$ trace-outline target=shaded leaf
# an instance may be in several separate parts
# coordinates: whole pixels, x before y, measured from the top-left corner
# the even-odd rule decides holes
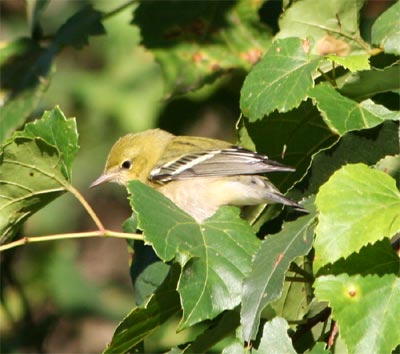
[[[400,230],[400,193],[396,187],[394,179],[386,174],[362,164],[345,165],[333,175],[321,188],[316,198],[316,204],[319,211],[319,222],[316,229],[316,239],[314,244],[315,252],[314,268],[318,269],[325,264],[334,262],[343,257],[348,257],[351,253],[356,252],[369,243],[373,243],[386,237],[391,237]]]
[[[246,78],[243,85],[241,92],[240,106],[243,113],[251,121],[255,121],[276,110],[280,112],[286,112],[294,108],[299,106],[302,101],[306,99],[308,91],[314,84],[312,75],[317,68],[321,59],[319,56],[310,55],[308,46],[310,45],[298,38],[289,38],[275,41],[271,47],[259,63],[257,63]]]
[[[270,115],[263,120],[251,123],[246,120],[240,129],[240,134],[244,134],[244,132],[250,136],[255,147],[255,150],[266,155],[270,158],[296,168],[296,172],[292,173],[279,173],[269,174],[268,177],[281,191],[285,191],[289,188],[304,175],[310,164],[313,154],[332,145],[339,137],[332,133],[321,117],[317,109],[308,101],[301,104],[299,108],[283,114],[275,112]]]
[[[179,275],[179,267],[176,266],[171,268],[170,273],[162,284],[150,298],[144,307],[136,307],[127,315],[117,327],[110,343],[104,351],[104,354],[119,353],[127,353],[139,343],[147,336],[156,330],[159,326],[165,322],[180,310],[180,306],[179,297],[176,288]]]
[[[243,288],[243,294],[241,314],[241,323],[243,327],[244,340],[249,341],[255,338],[258,330],[262,310],[272,301],[280,297],[283,289],[285,275],[291,262],[297,257],[308,253],[311,248],[313,239],[313,225],[315,221],[315,216],[311,213],[292,222],[287,222],[284,226],[282,231],[277,234],[268,236],[263,242],[253,261],[251,273],[244,279]]]
[[[259,241],[252,232],[250,226],[239,217],[237,208],[227,207],[222,208],[212,217],[199,224],[193,219],[173,204],[170,200],[151,188],[136,181],[131,181],[128,188],[132,195],[131,200],[132,207],[138,214],[139,226],[144,232],[146,242],[151,244],[160,258],[165,261],[175,260],[181,265],[182,269],[178,287],[183,309],[183,318],[179,328],[184,328],[204,320],[213,318],[225,310],[234,308],[239,304],[241,295],[241,284],[244,277],[250,270],[252,257],[259,245]]]
[[[80,49],[89,43],[89,36],[106,34],[105,29],[101,22],[102,18],[102,13],[92,8],[92,5],[87,5],[68,19],[57,31],[52,45],[58,50],[65,46],[69,46]]]
[[[15,233],[23,222],[32,214],[66,191],[67,186],[70,182],[71,174],[71,163],[78,148],[76,127],[74,119],[66,119],[62,112],[57,108],[50,112],[46,112],[40,120],[27,124],[24,131],[18,132],[1,147],[0,156],[0,183],[1,187],[0,204],[0,226],[1,242],[8,241]]]
[[[348,163],[364,163],[368,165],[373,165],[384,156],[396,154],[400,153],[398,130],[398,124],[391,121],[387,121],[377,127],[359,132],[351,132],[342,137],[332,148],[320,152],[313,157],[308,188],[306,195],[316,194],[322,184],[326,182],[336,170]]]
[[[42,29],[39,21],[41,14],[49,4],[49,0],[27,0],[26,3],[27,17],[30,27],[30,31],[32,38],[34,38],[41,37],[42,33]]]
[[[357,100],[358,101],[364,100],[372,97],[377,94],[386,92],[395,91],[400,89],[400,83],[399,79],[400,75],[400,63],[398,62],[391,66],[381,69],[374,69],[355,73],[347,79],[344,85],[340,88],[339,92],[346,96]]]
[[[397,1],[388,9],[382,14],[378,18],[375,22],[372,27],[371,39],[373,44],[376,44],[382,47],[386,53],[400,55],[400,25],[399,21],[400,13],[400,3]]]
[[[332,264],[329,264],[325,266],[318,271],[318,275],[334,274],[338,275],[339,274],[345,273],[349,275],[363,275],[363,276],[371,274],[382,276],[390,273],[394,274],[398,274],[399,270],[399,258],[392,246],[389,239],[384,239],[373,244],[369,244],[361,248],[359,252],[351,254],[348,258],[344,259],[342,258]]]
[[[310,96],[314,98],[320,111],[325,121],[332,130],[337,133],[343,135],[349,131],[354,130],[358,130],[373,127],[381,123],[385,120],[400,120],[400,112],[396,111],[394,112],[381,105],[376,104],[369,99],[359,103],[341,95],[337,90],[324,82],[313,88],[310,92]]]
[[[263,2],[250,2],[246,0],[239,1],[214,1],[210,2],[198,1],[143,1],[135,12],[133,22],[140,27],[144,46],[153,51],[157,60],[161,65],[164,74],[167,96],[183,93],[193,90],[205,84],[213,81],[223,73],[236,69],[243,69],[248,70],[259,58],[263,52],[269,45],[272,37],[268,28],[259,19],[258,12]]]
[[[217,323],[213,324],[205,331],[196,338],[182,353],[205,353],[210,352],[210,349],[216,344],[230,335],[234,333],[235,329],[240,325],[240,320],[238,311],[227,311],[220,316],[220,318],[217,318]]]
[[[400,280],[395,274],[390,274],[381,276],[371,275],[364,277],[360,275],[350,276],[346,274],[338,276],[323,276],[318,278],[315,283],[315,291],[317,298],[321,301],[328,301],[332,310],[332,316],[338,323],[340,330],[340,335],[346,343],[349,353],[391,353],[400,341],[400,326],[398,326],[398,310],[400,306]]]
[[[0,108],[0,143],[13,131],[20,126],[36,107],[48,86],[52,64],[52,57],[46,49],[41,47],[33,41],[28,39],[22,39],[11,43],[0,51],[1,64],[0,71],[1,81],[0,79],[1,89],[5,95],[4,103]]]
[[[284,318],[280,317],[275,317],[264,325],[263,332],[260,343],[257,349],[253,348],[252,353],[259,354],[297,354],[293,347],[292,342],[288,335],[289,326],[287,322]]]

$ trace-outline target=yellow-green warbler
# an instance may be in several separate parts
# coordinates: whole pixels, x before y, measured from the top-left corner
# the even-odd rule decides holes
[[[294,171],[294,169],[271,160],[265,156],[224,141],[200,137],[182,136],[176,136],[160,129],[155,129],[135,134],[129,134],[119,139],[112,148],[109,154],[103,174],[91,184],[91,188],[105,182],[116,182],[123,185],[132,180],[138,180],[156,189],[170,199],[179,207],[200,222],[213,215],[218,208],[224,205],[245,206],[269,203],[281,203],[304,210],[300,205],[281,194],[262,174],[275,171]]]

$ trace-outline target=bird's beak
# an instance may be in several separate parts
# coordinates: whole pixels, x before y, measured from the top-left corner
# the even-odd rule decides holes
[[[95,187],[106,182],[110,182],[116,179],[116,174],[114,173],[104,173],[93,182],[90,186],[90,188],[91,188]]]

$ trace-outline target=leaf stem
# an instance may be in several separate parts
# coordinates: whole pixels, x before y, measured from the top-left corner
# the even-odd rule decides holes
[[[137,2],[137,0],[131,0],[123,4],[115,9],[107,13],[106,13],[102,16],[102,20],[105,20],[111,17],[112,17],[120,12],[124,10],[133,4]]]
[[[17,240],[0,246],[0,252],[30,243],[39,242],[51,241],[63,239],[83,238],[90,237],[102,237],[106,236],[108,237],[129,239],[136,240],[144,240],[143,235],[131,233],[127,233],[119,232],[103,229],[94,231],[71,233],[57,234],[42,236],[27,237],[23,237]]]
[[[98,228],[98,229],[104,233],[106,230],[104,226],[92,208],[86,200],[78,190],[70,184],[66,185],[67,190],[74,195],[74,196],[81,204],[88,213]]]
[[[290,265],[289,270],[290,270],[296,273],[301,275],[308,281],[312,281],[314,280],[312,274],[311,274],[296,264],[297,263],[292,262]]]

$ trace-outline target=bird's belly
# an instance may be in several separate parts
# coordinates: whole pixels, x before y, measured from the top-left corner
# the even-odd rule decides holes
[[[260,176],[233,176],[231,177],[225,177],[222,179],[218,177],[200,177],[184,180],[173,181],[161,187],[160,191],[178,206],[200,222],[213,215],[220,206],[227,205],[234,205],[238,206],[263,204],[262,191],[265,187]]]

